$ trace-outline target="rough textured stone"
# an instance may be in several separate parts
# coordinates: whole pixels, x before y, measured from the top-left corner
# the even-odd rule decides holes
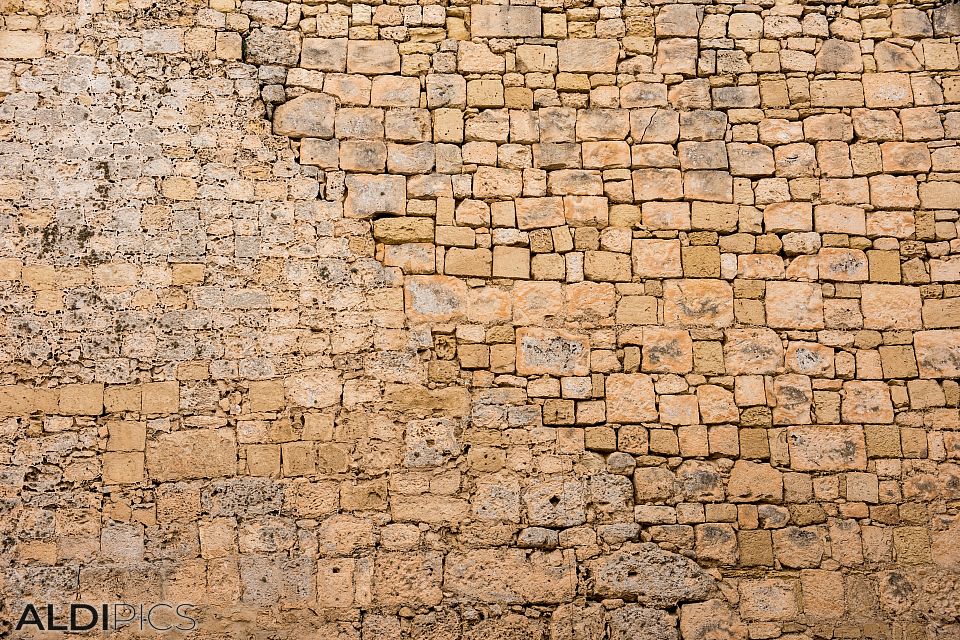
[[[590,560],[586,564],[592,593],[600,597],[619,598],[657,607],[673,607],[681,603],[709,599],[716,591],[715,581],[695,563],[679,555],[664,551],[652,543],[626,544],[619,551]]]

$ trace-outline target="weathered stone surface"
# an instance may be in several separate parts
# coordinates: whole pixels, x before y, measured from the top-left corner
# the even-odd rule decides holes
[[[607,377],[605,389],[606,397],[606,418],[612,422],[632,423],[656,420],[658,415],[655,404],[655,398],[653,382],[650,376],[643,374],[613,374]]]
[[[405,309],[412,322],[444,322],[455,321],[465,316],[468,302],[466,285],[459,278],[444,276],[411,276],[406,279],[404,290]]]
[[[617,598],[657,607],[673,607],[681,603],[706,600],[716,592],[715,580],[695,563],[679,555],[664,551],[652,543],[631,543],[623,546],[619,551],[586,561],[590,593],[600,597]]]
[[[0,59],[23,59],[40,58],[44,56],[45,48],[45,39],[43,34],[27,31],[6,31],[0,31]]]
[[[334,130],[334,121],[336,104],[334,99],[328,95],[315,93],[308,93],[278,107],[274,115],[274,133],[295,138],[309,137],[318,138],[329,138],[333,136]]]
[[[523,375],[543,374],[554,375],[587,375],[589,371],[589,358],[590,350],[588,337],[567,332],[532,328],[517,329],[517,371]]]
[[[0,609],[19,612],[24,601],[61,603],[65,592],[89,601],[197,602],[202,635],[359,638],[722,639],[956,635],[956,500],[960,453],[960,259],[958,255],[960,14],[953,4],[626,3],[379,3],[313,6],[269,0],[213,1],[179,10],[7,2],[0,30],[1,167],[0,284],[5,312],[0,356],[0,529],[9,566],[0,579]]]
[[[827,471],[864,469],[866,465],[866,452],[863,428],[859,426],[798,426],[788,428],[787,437],[790,455],[791,467],[801,471]]]
[[[148,444],[146,455],[147,472],[153,480],[161,481],[196,478],[212,478],[235,475],[237,471],[237,454],[236,437],[231,429],[194,429],[166,434]]]
[[[783,349],[781,341],[775,332],[769,329],[761,328],[757,329],[730,329],[725,332],[724,355],[725,365],[729,374],[765,374],[776,373],[783,362]]]
[[[453,553],[445,557],[443,587],[458,596],[481,602],[509,604],[533,602],[551,604],[567,602],[574,597],[576,590],[576,565],[572,551],[544,553],[538,552],[529,555],[521,549],[486,549]]]
[[[934,331],[919,331],[914,336],[914,345],[921,377],[928,378],[950,378],[960,376],[960,331],[936,330]]]
[[[559,71],[564,72],[609,73],[615,72],[620,48],[617,40],[607,39],[573,39],[571,40],[561,40],[558,45],[559,65]]]
[[[664,284],[664,320],[667,325],[723,327],[733,325],[733,301],[732,290],[727,283],[717,280],[701,279],[703,280],[670,280]]]
[[[505,38],[540,37],[541,33],[541,9],[533,6],[488,5],[472,5],[470,9],[471,21],[471,34],[480,37]]]

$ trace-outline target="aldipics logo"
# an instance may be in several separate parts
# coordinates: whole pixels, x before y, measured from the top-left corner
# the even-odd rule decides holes
[[[26,603],[14,627],[15,631],[61,631],[66,632],[89,631],[94,629],[115,631],[127,627],[138,626],[141,631],[166,631],[189,632],[197,627],[196,619],[189,614],[196,606],[188,603],[173,604],[167,603],[144,604],[114,603],[89,604],[85,603],[73,603],[57,605],[49,603]]]

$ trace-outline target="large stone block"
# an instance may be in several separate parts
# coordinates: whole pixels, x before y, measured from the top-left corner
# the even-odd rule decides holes
[[[193,429],[158,435],[156,439],[148,442],[146,455],[148,474],[151,479],[157,481],[165,481],[204,478],[214,478],[234,475],[237,470],[237,445],[233,430],[229,428],[219,429]]]
[[[861,470],[866,468],[866,446],[862,426],[818,426],[798,426],[788,428],[787,433],[791,468],[800,471],[836,471]]]
[[[0,59],[30,59],[43,57],[45,52],[45,38],[43,33],[27,31],[0,31]]]
[[[344,216],[354,218],[368,218],[378,214],[385,214],[404,215],[406,208],[406,179],[402,176],[380,175],[348,175],[346,179],[347,195],[344,205]]]
[[[531,375],[584,376],[590,373],[590,343],[588,337],[564,331],[535,328],[521,328],[516,331],[517,358],[516,362],[517,372],[522,375]]]
[[[586,561],[587,587],[590,594],[604,598],[619,598],[661,608],[676,607],[679,603],[706,600],[718,592],[714,579],[694,562],[680,555],[662,550],[653,543],[628,543],[618,551]]]
[[[508,38],[541,37],[541,8],[533,6],[488,5],[472,5],[470,9],[470,19],[471,35],[475,37]]]
[[[733,307],[733,291],[729,284],[720,280],[700,279],[691,279],[687,280],[669,280],[664,285],[664,324],[669,325],[678,325],[686,327],[711,327],[720,328],[732,325],[734,320]]]
[[[616,423],[635,423],[655,421],[658,416],[655,400],[654,384],[650,376],[643,374],[630,374],[616,373],[608,376],[605,383],[606,415],[608,421]]]
[[[620,50],[619,41],[612,39],[569,39],[558,42],[559,69],[561,72],[588,73],[615,73]]]
[[[334,119],[336,107],[336,102],[334,98],[325,94],[317,93],[308,93],[278,106],[274,114],[273,129],[275,134],[288,136],[294,138],[310,137],[315,138],[332,138],[334,131]]]
[[[299,31],[279,29],[274,27],[263,27],[251,31],[244,40],[245,61],[252,64],[263,65],[281,65],[290,67],[298,65],[301,51],[301,36]]]
[[[577,583],[576,562],[572,550],[547,553],[535,552],[529,555],[522,549],[507,549],[498,548],[452,552],[445,558],[443,588],[459,597],[481,602],[507,604],[517,604],[529,602],[554,603],[568,602],[574,598]]]
[[[468,308],[468,289],[465,283],[459,278],[438,275],[434,276],[425,275],[408,277],[405,282],[404,293],[406,314],[412,323],[429,322],[454,322],[464,318]]]
[[[960,330],[934,330],[932,331],[920,331],[914,334],[914,346],[921,378],[953,378],[960,377]]]
[[[400,73],[401,60],[397,44],[389,41],[376,41],[352,40],[348,42],[346,66],[347,72],[367,75]]]

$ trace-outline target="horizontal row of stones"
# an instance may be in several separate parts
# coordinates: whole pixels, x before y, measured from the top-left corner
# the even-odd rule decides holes
[[[410,471],[356,484],[329,482],[290,486],[293,493],[283,509],[302,518],[320,518],[338,511],[390,510],[396,523],[503,522],[534,526],[523,533],[518,526],[504,533],[528,547],[577,546],[589,558],[596,533],[582,528],[558,535],[542,528],[567,529],[591,522],[610,524],[636,522],[657,541],[684,548],[694,543],[692,524],[707,522],[735,523],[740,530],[762,529],[783,531],[739,538],[754,553],[773,542],[779,566],[794,568],[830,566],[830,557],[846,566],[862,563],[860,533],[867,544],[887,541],[868,562],[891,562],[889,525],[908,525],[901,532],[925,548],[916,556],[897,559],[908,564],[930,562],[928,534],[915,526],[927,522],[926,509],[910,500],[947,498],[960,471],[955,465],[941,465],[935,477],[928,462],[871,458],[875,456],[914,456],[931,444],[931,459],[944,460],[942,433],[889,427],[789,428],[771,436],[769,449],[762,453],[755,438],[745,458],[770,459],[770,464],[746,460],[683,461],[621,454],[585,459],[592,468],[587,479],[550,474],[562,460],[550,454],[583,455],[592,432],[527,428],[506,430],[486,422],[510,441],[511,451],[526,450],[527,456],[506,455],[480,430],[468,451],[456,417],[452,417],[411,421],[397,432],[405,444],[397,453]],[[102,464],[108,483],[140,483],[144,478],[144,450],[153,482],[249,475],[297,477],[343,473],[351,457],[351,444],[328,442],[334,434],[351,425],[349,414],[342,414],[335,428],[334,414],[304,414],[302,437],[322,440],[294,440],[290,419],[237,422],[237,428],[192,429],[146,437],[146,422],[131,420],[109,422],[101,432],[107,439]],[[454,468],[432,475],[423,471],[464,460],[473,474],[523,470],[530,464],[530,443],[543,455],[541,476],[523,482],[509,473],[477,479],[467,498],[455,498],[465,480]],[[80,444],[70,432],[90,430],[88,421],[51,417],[43,421],[49,446]],[[251,388],[249,403],[261,409],[285,405],[268,384]],[[728,547],[721,558],[704,553],[704,561],[725,564],[737,562],[734,528],[726,526]],[[475,405],[473,413],[525,412],[525,406]],[[74,480],[94,473],[87,458],[66,471]],[[640,527],[608,527],[607,534],[636,539]],[[160,485],[153,488],[160,503],[168,492],[182,492],[184,484]],[[22,451],[25,461],[45,454],[40,448]],[[140,509],[134,521],[149,525],[150,512]],[[259,439],[279,444],[242,446],[260,433]],[[723,447],[730,436],[719,432],[710,435]],[[687,446],[698,438],[687,431]],[[522,400],[499,395],[496,401]],[[865,520],[863,530],[853,520]],[[833,551],[823,545],[832,539]]]

